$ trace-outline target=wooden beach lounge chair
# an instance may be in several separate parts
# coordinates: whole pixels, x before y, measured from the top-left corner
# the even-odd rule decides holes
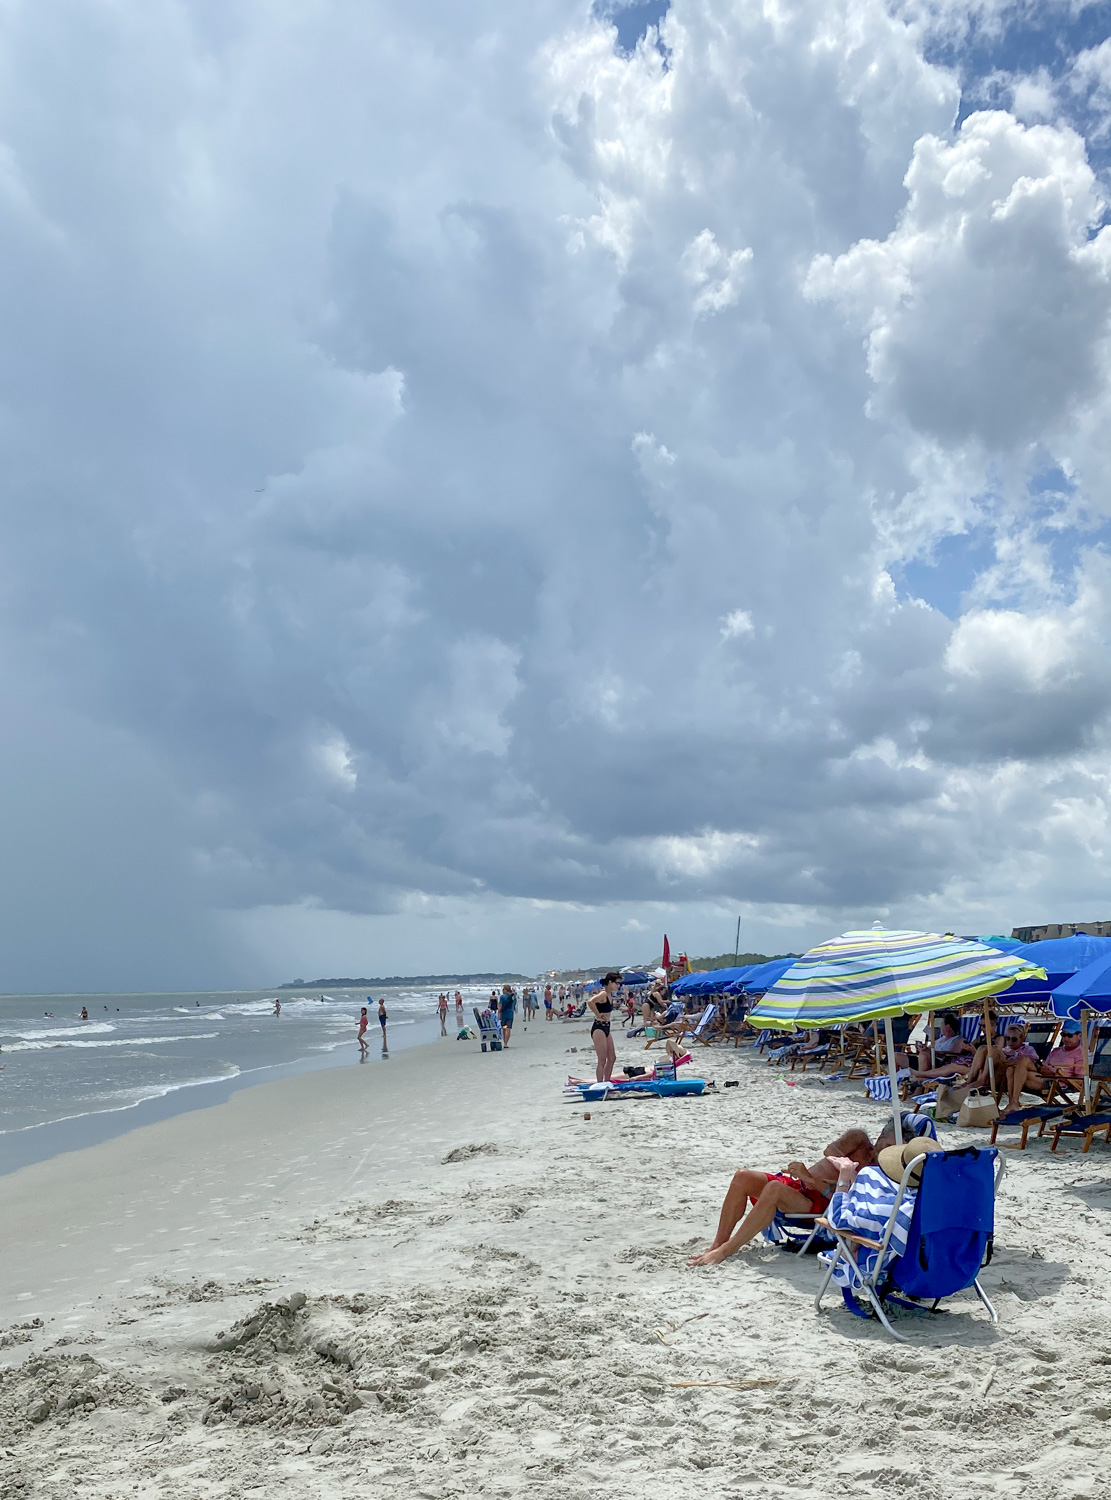
[[[1069,1110],[1069,1106],[1061,1103],[1053,1105],[1039,1105],[1023,1107],[998,1116],[992,1123],[990,1145],[1007,1149],[1024,1150],[1027,1144],[1029,1132],[1034,1125],[1038,1125],[1037,1137],[1041,1137],[1050,1121],[1062,1118]],[[1020,1139],[1016,1141],[997,1141],[998,1130],[1016,1126],[1021,1128]]]
[[[1096,1135],[1102,1131],[1104,1142],[1111,1145],[1111,1111],[1099,1112],[1079,1113],[1079,1111],[1063,1114],[1053,1126],[1053,1137],[1050,1150],[1057,1153],[1062,1135],[1075,1135],[1083,1138],[1082,1153],[1088,1153]]]
[[[708,1003],[698,1022],[684,1037],[687,1042],[695,1041],[704,1046],[710,1046],[717,1028],[720,1009],[716,1003]]]

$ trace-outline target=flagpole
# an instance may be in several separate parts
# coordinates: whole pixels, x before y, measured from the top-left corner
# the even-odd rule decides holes
[[[739,914],[737,921],[737,924],[735,942],[735,966],[737,965],[739,958],[739,939],[741,922],[741,918]]]

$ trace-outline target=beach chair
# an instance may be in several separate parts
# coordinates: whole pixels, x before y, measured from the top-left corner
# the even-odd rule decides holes
[[[990,1256],[994,1227],[994,1202],[1004,1163],[997,1150],[971,1148],[933,1153],[921,1161],[922,1180],[916,1194],[904,1254],[895,1258],[888,1253],[898,1211],[910,1188],[910,1176],[919,1162],[910,1163],[904,1173],[880,1242],[836,1228],[824,1220],[837,1244],[828,1257],[826,1273],[814,1303],[817,1310],[838,1266],[848,1273],[848,1285],[841,1288],[846,1307],[858,1317],[877,1317],[886,1331],[899,1341],[909,1341],[892,1327],[887,1316],[889,1305],[934,1312],[941,1300],[971,1287],[995,1324],[999,1317],[978,1280],[980,1270]],[[860,1247],[876,1252],[874,1263],[865,1271],[857,1262]]]
[[[834,1246],[833,1232],[824,1224],[824,1217],[820,1214],[787,1214],[779,1210],[769,1226],[761,1232],[762,1239],[768,1244],[792,1253],[802,1254],[815,1254]]]
[[[845,1076],[850,1079],[861,1077],[875,1073],[879,1067],[878,1050],[874,1035],[866,1031],[851,1048],[846,1059],[848,1066]]]
[[[1040,1139],[1050,1121],[1061,1118],[1068,1113],[1071,1107],[1063,1103],[1051,1105],[1026,1106],[996,1117],[992,1124],[990,1144],[1005,1149],[1022,1150],[1026,1148],[1029,1132],[1036,1123],[1039,1127],[1037,1134]],[[1021,1132],[1019,1141],[997,1141],[997,1135],[1000,1128],[1020,1126]]]
[[[481,1009],[476,1006],[473,1010],[479,1030],[479,1035],[483,1051],[500,1051],[503,1047],[503,1041],[500,1023],[497,1017],[489,1008]]]
[[[710,1046],[717,1028],[720,1009],[718,1005],[711,1002],[705,1008],[696,1025],[688,1032],[684,1033],[684,1040],[688,1043],[694,1041],[704,1046]]]
[[[1096,1135],[1102,1131],[1105,1143],[1111,1144],[1111,1112],[1105,1110],[1101,1112],[1094,1111],[1083,1113],[1077,1111],[1064,1113],[1057,1120],[1053,1127],[1053,1137],[1050,1151],[1057,1152],[1062,1135],[1076,1135],[1083,1138],[1082,1153],[1088,1153]]]

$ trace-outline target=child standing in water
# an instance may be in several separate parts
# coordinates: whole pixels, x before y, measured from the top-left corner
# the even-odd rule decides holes
[[[361,1055],[365,1057],[367,1053],[368,1049],[366,1038],[366,1034],[368,1023],[368,1011],[365,1005],[361,1010],[358,1028],[358,1033],[357,1038]]]

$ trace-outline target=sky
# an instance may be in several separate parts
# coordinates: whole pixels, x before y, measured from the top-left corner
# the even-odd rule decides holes
[[[1111,915],[1108,850],[1111,809],[1111,4],[1066,0],[530,0],[0,0],[0,991],[224,987],[327,974],[423,973],[648,960],[663,937],[695,954],[742,950],[795,951],[858,924],[981,932]]]

